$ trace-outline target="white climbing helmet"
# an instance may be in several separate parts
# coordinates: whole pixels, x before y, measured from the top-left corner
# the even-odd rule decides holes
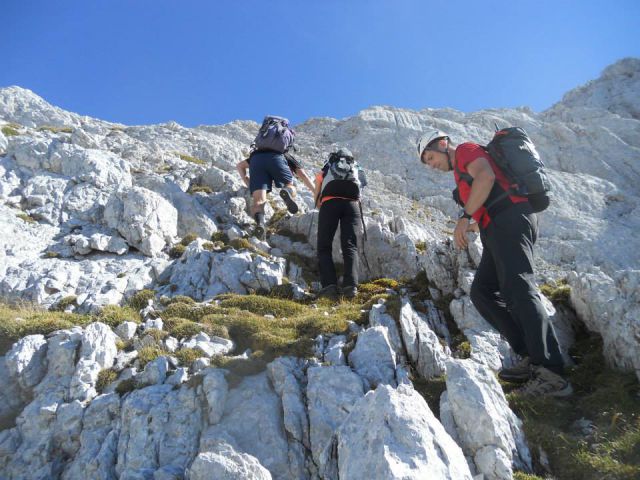
[[[417,144],[417,148],[418,158],[421,159],[424,151],[428,149],[430,144],[434,142],[443,138],[449,139],[449,136],[445,133],[436,129],[435,131],[428,132],[423,135],[418,139]],[[439,149],[435,148],[429,148],[442,153],[446,153]]]

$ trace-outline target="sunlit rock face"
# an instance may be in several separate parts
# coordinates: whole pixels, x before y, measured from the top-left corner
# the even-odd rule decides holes
[[[369,183],[363,194],[364,223],[359,229],[359,279],[410,278],[424,271],[433,301],[416,301],[398,290],[399,312],[382,301],[364,312],[365,325],[352,324],[348,332],[316,338],[316,358],[279,357],[263,371],[238,378],[214,366],[219,358],[247,359],[251,352],[235,351],[234,341],[203,333],[180,339],[163,335],[163,306],[153,302],[143,309],[143,325],[124,320],[114,328],[96,322],[43,335],[28,335],[12,345],[0,360],[0,471],[3,478],[307,479],[368,478],[510,478],[514,470],[531,470],[531,457],[520,426],[493,375],[518,360],[505,341],[474,309],[468,294],[483,247],[475,236],[467,253],[455,250],[451,236],[457,209],[451,198],[452,176],[428,170],[417,161],[414,140],[426,129],[447,131],[454,143],[469,141],[487,144],[495,126],[523,126],[531,136],[548,168],[555,195],[549,209],[539,215],[540,235],[535,249],[539,283],[566,280],[571,289],[569,301],[581,323],[603,337],[605,358],[612,367],[640,374],[640,242],[637,235],[640,225],[640,95],[640,60],[627,58],[607,68],[599,78],[572,91],[546,112],[537,113],[527,108],[486,110],[467,114],[449,109],[413,111],[391,107],[371,107],[348,119],[311,119],[297,126],[298,157],[312,174],[338,146],[348,146],[365,170]],[[247,210],[250,199],[234,168],[244,157],[259,125],[243,120],[220,126],[183,127],[175,123],[129,127],[66,112],[21,87],[0,88],[0,295],[7,300],[26,300],[51,308],[72,297],[65,310],[82,313],[121,303],[144,287],[166,296],[185,295],[208,306],[217,294],[265,292],[288,282],[300,299],[311,282],[302,267],[314,263],[318,220],[311,194],[300,185],[301,214],[289,216],[276,192],[266,210],[273,227],[265,243],[248,237],[254,226]],[[422,379],[448,375],[437,418],[412,385],[411,370]],[[442,308],[446,308],[470,347],[469,360],[455,359]],[[572,341],[571,320],[547,303],[566,351]],[[140,357],[161,346],[161,354],[144,365]],[[181,365],[178,358],[188,350],[201,356]],[[341,262],[339,238],[335,238],[334,259]]]

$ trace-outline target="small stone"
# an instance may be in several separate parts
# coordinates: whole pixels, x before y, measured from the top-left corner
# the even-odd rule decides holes
[[[165,382],[166,384],[175,385],[179,385],[186,382],[189,377],[187,368],[182,367],[178,367],[176,371],[167,378]]]
[[[137,328],[137,324],[133,322],[122,322],[115,330],[115,332],[122,340],[127,341],[131,340],[135,336]]]
[[[192,363],[191,368],[192,373],[196,373],[208,367],[209,367],[211,362],[209,358],[203,357],[197,359]]]
[[[147,320],[144,324],[144,328],[145,330],[150,329],[162,330],[163,328],[163,322],[161,318],[157,318],[155,319],[151,319]]]

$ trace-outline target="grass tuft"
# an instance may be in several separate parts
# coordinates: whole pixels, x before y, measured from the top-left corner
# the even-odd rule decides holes
[[[123,307],[116,305],[105,305],[97,315],[97,319],[113,328],[114,328],[126,321],[132,321],[130,322],[140,323],[141,318],[137,310],[127,306]]]
[[[38,127],[37,131],[48,131],[54,133],[72,133],[73,131],[73,127],[63,126],[42,125]]]
[[[277,317],[286,317],[298,314],[305,310],[306,307],[294,301],[274,298],[258,295],[240,295],[228,294],[221,297],[220,307],[225,308],[235,308],[253,313],[259,315],[273,315]]]
[[[187,162],[193,163],[199,165],[206,165],[207,162],[201,159],[185,154],[179,152],[175,152],[180,159]]]
[[[120,396],[122,396],[132,391],[136,388],[136,385],[135,378],[129,378],[118,383],[115,390]]]
[[[187,246],[198,238],[199,237],[195,234],[193,233],[189,233],[181,240],[180,244],[186,247]]]
[[[140,368],[141,370],[150,362],[161,356],[170,354],[165,350],[158,347],[145,347],[137,351],[138,355],[137,359],[139,362]]]
[[[212,234],[210,240],[213,242],[221,242],[224,244],[228,244],[229,242],[229,238],[225,232],[223,231],[217,231]]]
[[[168,253],[170,257],[175,259],[179,258],[183,255],[186,250],[185,246],[181,244],[177,244],[170,249]]]
[[[16,215],[16,216],[22,220],[27,223],[32,223],[30,224],[37,223],[37,222],[34,218],[27,213],[23,212]]]
[[[99,394],[103,393],[104,389],[113,382],[117,379],[117,372],[112,369],[104,369],[99,372],[96,384],[96,390]]]
[[[191,348],[183,348],[174,353],[174,355],[178,360],[180,364],[185,367],[190,367],[195,360],[202,357],[206,357],[200,350]]]
[[[62,312],[66,310],[70,306],[77,306],[77,296],[73,295],[67,296],[62,298],[58,303],[50,308],[51,311],[58,311]]]
[[[202,193],[209,194],[213,193],[213,191],[208,185],[191,184],[186,192],[190,194]]]
[[[12,136],[16,136],[20,135],[20,134],[17,129],[19,126],[6,125],[1,128],[2,133],[7,137]]]
[[[85,326],[96,319],[88,315],[70,314],[53,311],[48,311],[38,306],[26,304],[14,306],[0,304],[0,355],[4,355],[16,341],[25,336],[35,334],[46,335],[55,331],[70,328],[74,326]]]
[[[546,283],[540,286],[540,291],[556,305],[561,305],[570,306],[569,298],[570,298],[571,287],[568,284],[566,278],[558,281],[556,285]]]
[[[148,305],[148,301],[155,298],[156,290],[148,289],[144,289],[137,292],[129,298],[127,302],[128,306],[138,311],[147,307]]]

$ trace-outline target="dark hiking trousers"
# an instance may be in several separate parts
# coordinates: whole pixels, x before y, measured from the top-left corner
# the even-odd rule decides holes
[[[344,267],[343,286],[357,286],[357,240],[356,229],[360,220],[360,215],[357,201],[335,198],[323,202],[319,212],[317,246],[321,286],[337,285],[337,278],[332,255],[332,244],[338,225],[340,225],[340,233],[341,245]]]
[[[527,202],[514,205],[499,213],[480,234],[483,247],[483,254],[471,288],[471,299],[478,312],[505,337],[514,351],[520,355],[528,355],[533,364],[542,365],[558,374],[562,374],[563,362],[555,332],[541,301],[534,277],[533,247],[536,240],[538,231],[537,218]]]

